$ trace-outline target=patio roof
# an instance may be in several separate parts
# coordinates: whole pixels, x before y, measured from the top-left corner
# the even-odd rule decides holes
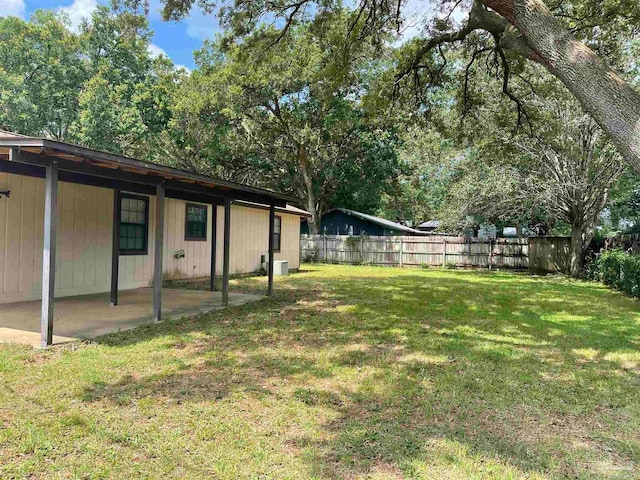
[[[229,283],[231,204],[237,202],[255,208],[267,208],[269,213],[268,262],[268,279],[267,296],[273,294],[275,218],[276,209],[288,209],[288,202],[298,202],[297,198],[288,195],[148,162],[68,143],[42,138],[30,137],[0,130],[0,172],[45,178],[42,289],[40,334],[42,347],[50,345],[53,340],[56,246],[58,181],[90,185],[114,190],[112,234],[111,277],[110,305],[118,306],[118,277],[120,250],[120,191],[155,195],[155,228],[153,258],[153,274],[152,319],[160,321],[162,313],[162,290],[165,201],[166,197],[224,206],[223,263],[223,282],[221,300],[223,307],[229,303]],[[216,242],[217,208],[212,208],[211,236],[212,240],[211,272],[216,272]],[[210,291],[215,290],[214,273],[210,278]],[[297,211],[298,216],[305,211]]]
[[[266,205],[273,204],[279,207],[286,207],[288,202],[300,202],[297,197],[175,168],[110,153],[65,142],[36,137],[30,137],[0,130],[0,167],[0,171],[44,177],[44,171],[47,161],[55,160],[60,172],[59,180],[118,189],[125,189],[148,194],[155,194],[155,185],[162,182],[165,186],[168,197],[197,201],[197,195],[203,196],[202,200],[211,203],[216,197],[221,199],[218,203],[222,204],[222,198],[228,198]]]

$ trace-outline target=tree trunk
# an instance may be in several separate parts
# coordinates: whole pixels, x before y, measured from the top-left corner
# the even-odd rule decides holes
[[[309,233],[312,234],[320,234],[320,213],[318,210],[313,194],[308,194],[307,203],[307,211],[311,212],[312,218],[308,219]]]
[[[298,156],[300,169],[305,187],[307,199],[307,210],[311,213],[312,217],[308,221],[309,233],[314,234],[320,234],[320,215],[318,203],[316,197],[312,179],[309,170],[305,146],[301,144],[298,147]]]
[[[561,22],[557,20],[541,0],[480,0],[486,5],[508,21],[522,36],[527,45],[534,53],[528,57],[541,64],[562,82],[605,132],[623,157],[636,171],[640,172],[640,95],[634,90],[612,70],[603,63],[590,48],[575,38]]]
[[[587,249],[593,237],[593,230],[586,225],[572,225],[571,232],[570,263],[570,275],[577,278],[581,276],[584,270]]]

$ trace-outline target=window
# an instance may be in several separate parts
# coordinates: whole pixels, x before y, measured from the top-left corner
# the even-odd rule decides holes
[[[187,202],[186,207],[185,240],[206,241],[207,235],[207,205],[188,204]]]
[[[281,249],[281,226],[282,222],[280,216],[275,216],[274,219],[274,251],[278,253]]]
[[[146,255],[148,252],[148,221],[149,199],[145,197],[123,194],[120,198],[120,254],[125,255]]]

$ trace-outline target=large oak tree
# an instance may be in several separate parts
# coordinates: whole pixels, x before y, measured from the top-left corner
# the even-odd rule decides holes
[[[321,212],[335,205],[371,212],[377,208],[384,192],[389,190],[393,180],[400,172],[396,149],[395,129],[388,126],[377,115],[371,119],[367,114],[362,97],[372,66],[370,47],[366,44],[355,46],[347,53],[342,48],[342,40],[347,33],[352,13],[346,10],[333,12],[320,22],[308,22],[293,27],[290,35],[272,44],[274,31],[267,27],[246,38],[254,48],[221,39],[208,43],[196,54],[198,66],[176,95],[172,128],[180,166],[293,193],[304,200],[305,208],[313,215],[309,222],[311,232],[319,233]]]
[[[541,0],[479,0],[448,2],[442,2],[442,16],[417,40],[419,47],[413,48],[398,76],[399,81],[424,68],[429,68],[429,58],[441,45],[461,42],[474,32],[481,32],[492,39],[492,47],[502,60],[504,85],[503,92],[521,106],[509,90],[509,78],[514,56],[538,63],[561,81],[609,137],[627,162],[640,172],[640,95],[594,51],[594,37],[607,35],[608,27],[616,28],[616,35],[636,33],[640,20],[640,9],[636,0],[622,0],[618,2],[601,2],[597,0],[549,0],[549,6]],[[242,37],[266,21],[281,27],[273,37],[274,42],[284,38],[296,23],[311,16],[320,17],[329,11],[341,6],[341,0],[237,0],[231,4],[214,0],[202,0],[197,3],[207,12],[220,14],[224,25]],[[393,30],[400,32],[406,19],[406,0],[360,0],[356,6],[358,14],[354,24],[363,20],[369,29],[360,36],[380,43],[380,34]],[[195,0],[163,0],[163,14],[166,19],[184,18],[196,4]],[[456,7],[467,4],[469,14],[458,26],[446,10],[451,5]],[[148,0],[123,0],[115,2],[137,7],[148,4]],[[424,2],[425,10],[429,8],[429,2]]]

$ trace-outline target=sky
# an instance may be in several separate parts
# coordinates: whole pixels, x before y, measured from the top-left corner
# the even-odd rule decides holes
[[[151,4],[149,18],[151,29],[155,32],[149,49],[152,54],[157,55],[164,54],[171,58],[176,67],[184,67],[189,70],[194,70],[193,51],[201,47],[203,40],[214,37],[220,30],[217,19],[215,15],[207,15],[197,8],[184,20],[180,22],[163,22],[159,11],[161,4],[161,0],[150,0]],[[109,0],[0,0],[0,16],[14,15],[26,19],[37,9],[58,9],[64,11],[69,15],[73,27],[77,27],[83,18],[88,18],[99,3],[109,5]],[[440,2],[436,0],[406,0],[404,13],[408,19],[399,44],[421,33],[423,26],[435,12],[433,7]],[[464,12],[457,12],[452,16],[457,22],[464,17]],[[347,0],[346,4],[355,3],[355,0]]]
[[[159,12],[160,4],[159,0],[152,0],[149,18],[151,29],[155,32],[150,49],[152,54],[164,54],[171,58],[178,67],[185,67],[190,70],[194,69],[193,51],[199,49],[205,39],[212,38],[219,29],[217,18],[213,15],[205,15],[198,9],[186,19],[180,22],[163,22]],[[89,17],[98,4],[110,5],[108,0],[0,0],[0,16],[14,15],[26,19],[37,9],[59,9],[65,11],[69,16],[73,26],[77,27],[83,18]]]

